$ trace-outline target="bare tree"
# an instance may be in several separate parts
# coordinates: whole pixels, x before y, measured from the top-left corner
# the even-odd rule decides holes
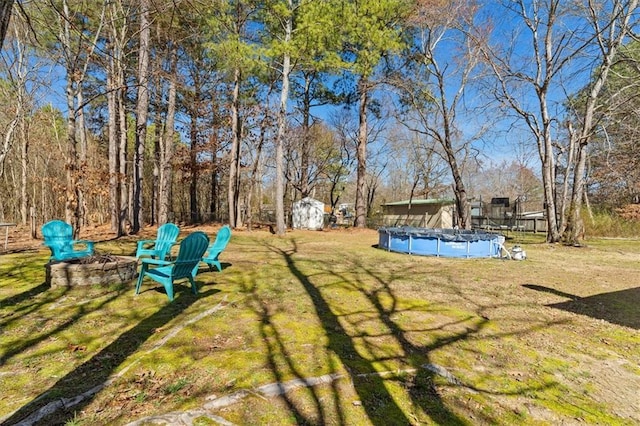
[[[387,201],[397,201],[399,197],[409,194],[409,198],[418,197],[423,198],[442,197],[449,192],[449,186],[444,183],[450,175],[450,169],[443,157],[436,144],[425,143],[424,136],[420,131],[411,131],[405,125],[389,135],[390,147],[388,155],[390,159],[388,174],[390,178],[390,192],[394,196]]]
[[[505,2],[501,12],[516,18],[519,23],[510,34],[498,38],[505,40],[508,36],[512,43],[499,49],[487,50],[486,58],[497,79],[496,98],[522,122],[530,132],[537,145],[541,165],[547,226],[547,242],[565,241],[576,244],[581,237],[582,227],[580,216],[580,207],[585,193],[584,186],[587,146],[597,124],[594,120],[594,112],[598,104],[598,97],[617,51],[630,27],[629,19],[637,8],[637,0],[586,1],[586,8],[558,0],[546,0],[528,1],[520,0],[516,2]],[[553,97],[560,93],[571,94],[582,89],[574,82],[592,77],[592,70],[596,73],[588,90],[587,101],[581,114],[582,120],[578,129],[566,131],[565,126],[568,113],[563,104],[570,103],[568,97]],[[571,203],[566,221],[565,194],[569,175],[573,175]],[[564,172],[564,191],[558,192],[558,174]],[[563,170],[559,170],[562,156],[564,156]],[[523,49],[525,42],[530,48]]]
[[[52,53],[58,52],[66,72],[66,79],[65,96],[67,105],[67,148],[65,169],[67,178],[66,187],[65,213],[66,219],[73,226],[74,232],[79,233],[80,225],[84,222],[81,203],[83,189],[81,185],[81,165],[80,154],[86,147],[80,145],[80,152],[78,137],[83,129],[79,129],[78,116],[85,105],[82,94],[90,63],[93,61],[98,39],[101,35],[101,30],[104,23],[106,1],[99,5],[98,11],[92,7],[97,5],[88,5],[86,9],[80,10],[72,10],[68,0],[63,0],[59,10],[57,3],[52,2],[48,3],[55,12],[57,19],[57,28],[53,30],[56,42],[51,44]],[[42,15],[47,16],[50,10],[45,10]]]
[[[638,96],[640,85],[640,42],[634,40],[621,48],[618,57],[600,97],[602,105],[598,112],[598,128],[589,144],[588,170],[586,183],[590,199],[604,207],[618,206],[623,204],[640,202],[640,146],[637,142],[640,134],[640,100]],[[578,111],[583,110],[578,103],[574,109]]]
[[[334,130],[333,148],[330,150],[329,161],[325,169],[324,174],[329,183],[329,194],[331,210],[331,214],[335,214],[336,208],[341,198],[346,190],[348,176],[352,174],[356,160],[354,154],[357,143],[357,128],[354,128],[354,121],[350,115],[341,113],[333,113],[330,117],[329,121]]]
[[[576,163],[573,178],[572,192],[567,224],[563,238],[566,243],[578,245],[583,237],[583,226],[581,212],[582,203],[585,195],[585,177],[589,143],[598,125],[595,115],[598,108],[599,97],[617,55],[620,47],[629,34],[631,30],[637,23],[638,0],[613,0],[605,2],[601,1],[589,0],[587,10],[588,18],[597,42],[599,57],[598,65],[595,69],[595,75],[591,82],[581,116],[581,126],[577,139]]]
[[[258,133],[257,142],[253,148],[249,150],[248,155],[251,162],[248,179],[248,188],[244,198],[244,202],[247,209],[246,220],[248,228],[251,229],[253,222],[253,203],[254,195],[258,205],[258,211],[262,211],[262,182],[265,161],[263,153],[266,143],[267,135],[273,124],[274,120],[275,110],[272,114],[272,107],[269,100],[274,89],[276,83],[275,79],[271,79],[266,92],[265,103],[255,110],[259,109],[260,111],[253,111],[259,115],[260,124]]]
[[[30,199],[27,184],[27,173],[29,161],[29,152],[30,144],[28,116],[32,115],[33,97],[29,92],[27,88],[28,77],[30,73],[27,55],[28,50],[26,44],[28,34],[24,29],[24,25],[14,25],[15,43],[15,49],[14,53],[15,61],[15,71],[12,75],[16,97],[16,116],[18,119],[18,133],[21,147],[20,152],[21,174],[20,197],[20,212],[22,224],[27,224]],[[33,86],[33,80],[29,83]]]
[[[10,148],[14,134],[19,122],[18,114],[17,114],[7,125],[0,135],[2,137],[0,143],[0,179],[4,173],[4,163]],[[11,17],[13,4],[13,0],[2,1],[0,8],[0,48],[2,48]]]
[[[465,136],[461,130],[459,122],[466,106],[464,102],[472,78],[479,68],[480,50],[476,42],[480,36],[473,23],[477,8],[473,2],[463,1],[451,1],[444,7],[427,4],[416,10],[408,20],[413,32],[415,41],[409,56],[410,64],[405,68],[409,70],[397,75],[393,81],[395,86],[400,89],[403,101],[412,120],[405,121],[412,130],[425,136],[425,145],[436,144],[439,148],[430,151],[442,156],[450,168],[453,191],[455,196],[459,227],[468,230],[471,226],[469,198],[463,176],[463,168],[471,151],[471,143],[479,139],[486,131],[486,126],[479,126],[475,135]],[[451,54],[452,48],[458,53],[454,58]],[[468,119],[465,124],[468,132],[469,124]]]
[[[36,92],[41,86],[41,82],[35,77],[43,64],[37,59],[31,59],[34,55],[33,45],[30,39],[31,31],[20,15],[12,23],[11,36],[2,56],[6,85],[2,91],[7,100],[6,107],[10,112],[0,148],[0,178],[4,172],[4,161],[12,146],[17,146],[19,160],[15,163],[20,165],[20,182],[17,199],[19,204],[20,221],[23,225],[27,223],[30,204],[32,203],[31,194],[28,187],[28,170],[30,162],[30,147],[31,138],[29,130],[33,119]]]
[[[554,112],[554,106],[559,107],[560,102],[552,97],[552,93],[566,91],[566,83],[576,79],[581,55],[585,54],[595,37],[587,30],[584,19],[572,14],[574,10],[573,6],[560,0],[539,0],[531,1],[505,2],[499,12],[514,17],[519,25],[504,28],[512,32],[495,37],[501,41],[510,40],[509,44],[497,45],[485,51],[485,58],[497,81],[494,93],[496,100],[528,129],[536,143],[541,166],[541,172],[544,190],[544,202],[547,224],[547,242],[559,242],[562,235],[562,220],[558,206],[556,162],[554,147],[562,133],[562,122]],[[571,19],[572,32],[565,30]]]

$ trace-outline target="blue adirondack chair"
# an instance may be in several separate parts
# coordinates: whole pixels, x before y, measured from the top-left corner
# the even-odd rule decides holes
[[[171,302],[174,298],[174,292],[173,285],[176,280],[184,279],[188,279],[191,285],[192,292],[196,294],[198,293],[194,278],[195,274],[194,272],[209,244],[209,239],[206,234],[200,231],[197,231],[190,234],[180,243],[180,247],[178,255],[175,261],[170,261],[146,258],[142,260],[142,267],[137,282],[135,294],[139,294],[144,277],[148,277],[164,286],[167,296]]]
[[[53,220],[42,225],[42,234],[44,239],[44,243],[51,251],[51,255],[50,260],[61,261],[76,258],[91,256],[94,251],[94,242],[90,241],[73,239],[73,229],[71,225],[61,220]]]
[[[179,230],[178,226],[172,223],[166,223],[158,228],[156,240],[142,240],[137,242],[136,258],[140,258],[142,256],[149,256],[154,259],[164,260],[170,253],[171,248],[176,242],[179,234]]]
[[[215,240],[208,248],[206,254],[202,259],[202,262],[205,262],[208,266],[210,271],[212,271],[215,265],[218,271],[222,271],[221,264],[219,260],[219,255],[223,252],[227,245],[231,237],[231,230],[229,226],[225,224],[218,232]]]

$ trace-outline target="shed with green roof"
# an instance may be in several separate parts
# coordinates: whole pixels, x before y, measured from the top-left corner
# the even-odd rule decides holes
[[[382,205],[384,213],[383,216],[383,225],[388,227],[403,226],[407,226],[429,228],[453,228],[455,213],[455,201],[450,199],[439,199],[432,198],[428,199],[416,199],[386,203]]]

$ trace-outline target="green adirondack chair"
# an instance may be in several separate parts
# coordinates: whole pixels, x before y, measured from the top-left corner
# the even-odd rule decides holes
[[[225,224],[218,232],[215,240],[208,248],[206,254],[202,259],[202,262],[205,262],[208,266],[210,271],[212,271],[215,265],[218,271],[222,271],[221,264],[219,260],[219,255],[223,252],[231,238],[231,230],[229,226]]]
[[[77,258],[87,257],[92,255],[94,251],[94,242],[90,241],[73,239],[73,229],[71,225],[61,220],[53,220],[43,225],[41,230],[44,239],[44,243],[51,251],[51,255],[50,260],[61,261]]]
[[[135,294],[139,294],[144,277],[148,277],[164,286],[167,296],[171,302],[174,298],[174,282],[182,279],[186,279],[190,282],[192,291],[196,295],[198,292],[194,278],[197,266],[206,250],[209,243],[209,239],[206,234],[200,231],[197,231],[190,234],[180,243],[180,247],[178,255],[175,261],[170,261],[148,258],[142,259],[142,267],[137,282]]]
[[[149,256],[154,259],[165,260],[172,247],[176,242],[179,234],[179,230],[178,226],[172,223],[166,223],[158,228],[156,240],[142,240],[137,242],[136,256],[138,259],[142,256]]]

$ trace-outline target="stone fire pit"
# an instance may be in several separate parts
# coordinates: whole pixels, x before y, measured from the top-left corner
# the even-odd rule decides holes
[[[137,261],[136,257],[105,255],[95,255],[87,257],[58,262],[49,262],[46,266],[46,283],[52,287],[65,287],[112,284],[128,282],[134,279],[137,275]]]

